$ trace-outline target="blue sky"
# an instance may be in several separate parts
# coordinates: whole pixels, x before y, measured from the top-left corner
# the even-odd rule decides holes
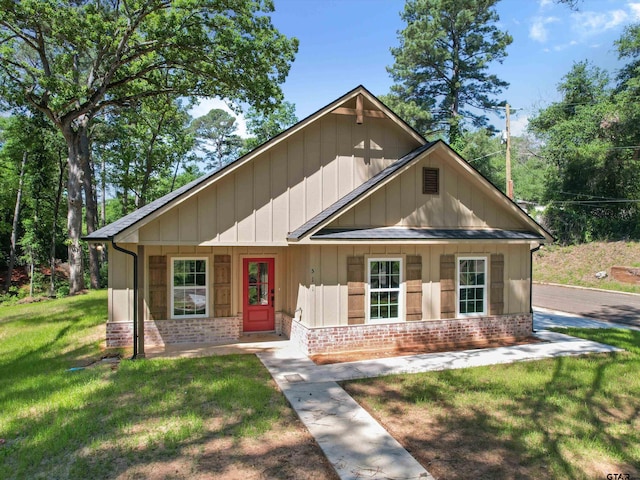
[[[399,14],[405,5],[403,0],[274,0],[276,10],[272,15],[273,24],[284,34],[299,38],[299,50],[283,88],[285,99],[295,104],[298,117],[303,119],[361,83],[376,95],[387,94],[393,82],[386,70],[394,61],[389,49],[399,44],[397,32],[404,27]],[[596,65],[613,73],[620,66],[613,43],[623,32],[624,26],[640,21],[640,1],[606,0],[582,0],[575,11],[549,0],[500,0],[497,5],[501,28],[512,34],[513,42],[507,49],[508,55],[502,64],[493,64],[490,70],[511,84],[500,97],[519,110],[512,117],[512,132],[517,135],[522,132],[529,116],[558,98],[555,87],[575,62],[588,59]],[[218,103],[206,100],[192,115],[199,116]],[[498,129],[504,128],[504,120],[496,117],[492,121]]]

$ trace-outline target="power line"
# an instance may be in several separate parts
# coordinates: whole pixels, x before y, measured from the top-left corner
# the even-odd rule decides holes
[[[640,203],[640,200],[626,199],[617,199],[613,200],[565,200],[555,201],[553,200],[548,203],[567,204],[588,204],[595,205],[607,203]]]
[[[499,150],[501,151],[498,151],[484,155],[468,161],[467,163],[471,163],[478,160],[491,156],[498,154],[503,153],[503,150]]]

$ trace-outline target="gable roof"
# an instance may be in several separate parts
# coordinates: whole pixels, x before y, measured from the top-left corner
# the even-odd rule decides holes
[[[423,153],[429,150],[437,141],[425,144],[413,151],[403,157],[387,167],[356,188],[288,235],[287,240],[292,241],[298,241],[307,234],[334,217],[334,215],[349,206],[361,197],[365,196],[369,192],[409,164]]]
[[[221,178],[229,174],[271,148],[287,139],[321,117],[339,108],[347,102],[361,95],[411,136],[420,144],[426,144],[427,140],[399,117],[390,109],[363,86],[360,85],[352,90],[256,148],[250,152],[219,169],[215,170],[152,202],[84,237],[87,241],[107,241],[113,239],[117,236],[125,237],[134,230],[141,227],[163,213],[181,203],[204,189]]]
[[[447,144],[440,139],[421,146],[398,160],[346,195],[289,234],[287,241],[297,242],[306,237],[317,240],[398,240],[475,239],[553,241],[553,236],[521,209],[516,203],[497,188],[476,169],[463,159]],[[503,204],[532,229],[528,232],[491,229],[439,229],[398,227],[335,229],[322,229],[345,211],[369,196],[376,190],[398,176],[403,171],[432,150],[439,147],[446,149],[460,165],[477,176],[482,182],[487,190],[497,196],[499,202]]]

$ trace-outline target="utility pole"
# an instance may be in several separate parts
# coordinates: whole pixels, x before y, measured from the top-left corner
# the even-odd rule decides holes
[[[506,115],[506,192],[508,197],[513,200],[514,197],[513,192],[513,183],[511,177],[511,151],[510,128],[510,107],[508,103],[505,105]]]

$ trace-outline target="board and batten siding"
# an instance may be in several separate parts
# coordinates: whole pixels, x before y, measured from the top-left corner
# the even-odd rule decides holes
[[[314,271],[308,278],[308,283],[301,277],[298,281],[299,288],[305,293],[304,301],[299,297],[297,307],[303,309],[302,322],[309,327],[323,327],[349,324],[349,290],[348,267],[351,257],[373,257],[386,256],[403,258],[405,272],[409,261],[418,256],[422,259],[422,309],[422,319],[441,319],[440,265],[442,255],[451,255],[454,259],[460,255],[485,255],[490,267],[491,255],[503,254],[504,271],[503,314],[528,313],[530,305],[529,296],[529,263],[530,259],[529,246],[525,244],[504,244],[500,245],[482,244],[453,244],[449,245],[394,245],[316,246],[312,245],[295,247],[307,249],[308,262],[306,266],[309,272]],[[411,320],[416,320],[415,311],[411,314]]]
[[[156,304],[152,305],[151,290],[159,288],[148,283],[142,288],[142,297],[145,303],[144,320],[161,320],[170,315],[171,289],[171,259],[183,257],[206,257],[209,263],[209,281],[210,317],[221,316],[234,316],[242,311],[242,258],[247,257],[275,257],[275,303],[276,311],[294,312],[298,295],[290,287],[293,275],[288,275],[289,252],[287,248],[271,246],[257,247],[223,247],[176,245],[166,246],[145,246],[145,271],[153,270],[150,259],[156,264],[161,256],[166,259],[165,275],[167,276],[165,284],[167,306],[162,309]],[[109,277],[110,281],[108,293],[109,311],[108,322],[130,321],[133,316],[133,261],[131,256],[116,251],[109,245]],[[306,270],[303,261],[303,256],[299,254],[297,258],[298,266],[294,266],[293,272]],[[131,250],[138,248],[136,244],[120,244],[124,249]],[[216,281],[225,291],[215,292]],[[215,268],[228,270],[222,276]],[[148,274],[144,276],[149,280],[153,277]],[[219,304],[214,303],[217,297]]]
[[[468,172],[464,170],[455,162],[447,162],[445,154],[440,151],[434,151],[362,201],[342,214],[329,227],[349,227],[394,226],[441,228],[473,228],[526,229],[531,228],[516,219],[512,212],[508,211],[486,192]],[[422,171],[423,167],[438,168],[440,185],[439,194],[422,194]]]
[[[151,246],[145,248],[146,262],[150,256],[167,256],[167,271],[170,271],[170,258],[184,256],[206,256],[210,263],[210,299],[214,300],[215,256],[229,255],[231,259],[231,316],[241,312],[242,258],[246,256],[276,257],[276,310],[284,312],[293,317],[297,315],[306,326],[313,327],[347,325],[349,304],[348,277],[348,257],[367,257],[376,256],[403,257],[405,272],[407,267],[407,258],[418,256],[422,259],[422,319],[439,319],[441,315],[440,266],[441,255],[487,255],[489,263],[493,254],[503,254],[504,273],[503,314],[525,313],[529,311],[529,246],[525,244],[497,245],[483,245],[460,244],[423,246],[407,245],[358,245],[354,246],[300,245],[283,248],[275,247],[206,247],[184,246]],[[133,296],[132,286],[133,264],[131,257],[109,248],[109,275],[111,280],[108,294],[109,302],[109,322],[132,320]],[[149,294],[148,286],[144,293],[146,306],[145,320],[153,316],[148,304]],[[135,245],[122,244],[124,248],[133,249]],[[170,301],[170,293],[168,289],[166,301]]]
[[[140,228],[138,241],[148,245],[159,244],[226,245],[237,244],[285,244],[288,234],[402,156],[417,148],[419,144],[390,119],[367,118],[364,124],[357,125],[353,116],[328,114],[251,161],[229,173],[207,188]]]

